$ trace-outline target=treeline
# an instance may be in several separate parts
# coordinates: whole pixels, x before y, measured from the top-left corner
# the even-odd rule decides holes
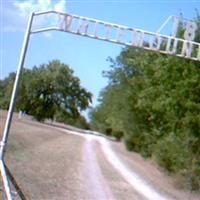
[[[22,73],[19,89],[16,102],[16,111],[22,111],[28,114],[33,116],[36,120],[40,121],[44,121],[45,119],[49,119],[58,121],[84,128],[88,128],[88,125],[84,117],[81,115],[81,111],[87,109],[92,98],[92,94],[80,85],[80,81],[79,78],[73,75],[73,71],[68,65],[64,64],[57,60],[53,60],[47,64],[43,64],[38,67],[34,66],[33,69],[24,69]],[[8,77],[3,80],[0,80],[0,108],[7,110],[9,106],[10,99],[14,81],[15,77],[15,73],[11,73]]]
[[[181,183],[193,190],[200,190],[200,62],[171,56],[164,55],[134,48],[124,48],[119,56],[115,59],[109,58],[111,65],[111,69],[103,73],[105,77],[109,79],[109,85],[100,93],[99,105],[90,112],[93,129],[106,133],[124,141],[128,149],[141,153],[146,158],[150,158],[155,160],[165,169],[169,172],[177,176]],[[200,17],[197,16],[196,21],[198,26],[195,41],[200,42]],[[179,37],[183,37],[184,23],[182,23],[178,30]]]

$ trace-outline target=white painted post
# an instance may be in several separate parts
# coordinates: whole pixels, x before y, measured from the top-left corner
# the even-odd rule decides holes
[[[32,23],[34,14],[32,13],[30,16],[27,27],[25,37],[24,35],[24,39],[23,46],[22,46],[20,58],[17,71],[14,85],[11,98],[10,104],[9,108],[5,125],[2,139],[0,145],[0,169],[3,181],[6,194],[8,200],[12,200],[13,198],[11,192],[10,184],[9,183],[9,179],[6,172],[5,168],[4,159],[4,155],[6,150],[9,133],[11,123],[17,94],[18,87],[19,85],[20,77],[23,67],[25,59],[26,51],[27,53],[28,44],[30,36]]]

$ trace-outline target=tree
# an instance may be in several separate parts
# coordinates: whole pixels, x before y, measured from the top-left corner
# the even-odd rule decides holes
[[[68,67],[69,66],[57,60],[53,60],[47,64],[43,64],[38,67],[34,66],[32,70],[24,69],[22,75],[22,79],[20,83],[16,106],[17,110],[22,110],[29,114],[34,116],[37,120],[42,121],[45,119],[53,119],[57,116],[60,121],[66,121],[71,122],[81,117],[81,111],[88,108],[89,104],[91,101],[92,94],[82,87],[81,87],[79,78],[73,75],[73,70]],[[12,85],[12,80],[6,87],[4,98],[5,97],[10,95],[10,89],[6,90]],[[8,107],[5,103],[0,105],[3,108]],[[3,82],[7,81],[5,79]]]
[[[200,67],[199,62],[156,53],[130,47],[123,49],[114,62],[111,58],[111,70],[103,73],[109,80],[109,84],[102,92],[100,98],[100,103],[97,108],[91,113],[93,122],[97,128],[103,127],[105,131],[107,126],[111,131],[114,136],[113,130],[123,132],[123,138],[128,149],[139,152],[145,157],[154,159],[164,168],[171,173],[175,173],[183,179],[182,183],[190,186],[190,189],[200,190],[200,95]],[[180,37],[183,32],[184,24],[180,25],[178,33]],[[198,15],[196,20],[200,31],[200,19]],[[200,41],[198,30],[195,40]]]
[[[3,80],[0,80],[0,108],[2,109],[6,109],[6,110],[8,109],[11,95],[13,83],[14,83],[15,75],[15,73],[10,73],[8,77]]]

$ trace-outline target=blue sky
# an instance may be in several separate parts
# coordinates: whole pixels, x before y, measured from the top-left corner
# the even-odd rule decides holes
[[[195,8],[200,9],[200,0],[141,0],[121,0],[117,1],[107,0],[82,0],[77,1],[51,0],[12,1],[6,0],[0,0],[1,34],[1,39],[0,54],[1,58],[0,69],[0,79],[4,78],[11,72],[16,71],[25,30],[29,13],[33,11],[37,11],[49,9],[56,9],[62,11],[76,14],[132,27],[155,32],[166,19],[171,15],[178,15],[181,11],[184,17],[190,19],[195,18]],[[93,105],[97,104],[98,95],[101,89],[106,86],[107,80],[102,77],[102,70],[109,70],[109,62],[105,61],[108,56],[115,58],[120,52],[123,46],[73,35],[67,33],[57,32],[53,32],[46,34],[36,34],[31,36],[25,63],[25,67],[31,68],[35,65],[46,63],[54,59],[58,59],[67,64],[74,70],[75,75],[79,77],[83,86],[94,94]],[[168,34],[172,28],[169,22],[168,28],[162,31]]]

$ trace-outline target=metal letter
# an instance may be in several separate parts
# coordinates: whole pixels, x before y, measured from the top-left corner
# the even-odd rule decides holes
[[[166,50],[169,54],[171,51],[170,50],[171,42],[171,38],[168,38],[167,43]]]
[[[175,37],[174,40],[174,42],[172,52],[174,55],[176,53],[178,41]]]
[[[176,38],[173,38],[174,41],[172,51],[171,48],[172,38],[169,37],[167,43],[166,51],[171,54],[175,54],[176,52],[178,41]]]
[[[140,31],[133,30],[133,35],[132,44],[133,46],[137,46],[142,47],[143,46],[144,34],[143,32],[138,32]]]
[[[98,33],[98,22],[95,23],[94,32],[94,37],[98,38],[97,31]]]
[[[199,44],[198,52],[197,59],[200,60],[200,46]]]
[[[123,29],[119,27],[118,26],[117,36],[116,40],[118,41],[116,42],[121,42],[122,36],[123,38],[123,33],[124,29]]]
[[[185,41],[183,42],[182,53],[181,53],[183,56],[190,57],[192,52],[192,47],[193,47],[192,43],[188,42],[189,41]]]
[[[188,21],[186,25],[186,29],[184,33],[184,38],[187,40],[191,40],[189,41],[194,40],[195,36],[195,32],[197,28],[197,26],[196,22]]]
[[[68,15],[64,15],[64,17],[60,24],[60,26],[59,26],[62,30],[67,31],[68,31],[71,25],[72,21],[72,16]]]
[[[79,25],[77,30],[77,34],[78,32],[80,34],[81,33],[81,29],[83,29],[83,33],[87,35],[87,31],[89,26],[89,23],[88,23],[83,20],[79,19]]]
[[[160,49],[161,39],[159,35],[155,34],[156,35],[152,35],[153,37],[150,43],[149,44],[150,49],[155,50],[159,50]],[[156,47],[154,47],[154,42],[156,45]]]
[[[175,37],[176,37],[177,32],[179,23],[179,17],[175,16],[174,15],[173,20],[174,20],[172,32],[172,36]]]
[[[109,36],[110,30],[112,26],[107,24],[105,26],[106,29],[105,36],[106,41],[107,40],[109,40]]]

